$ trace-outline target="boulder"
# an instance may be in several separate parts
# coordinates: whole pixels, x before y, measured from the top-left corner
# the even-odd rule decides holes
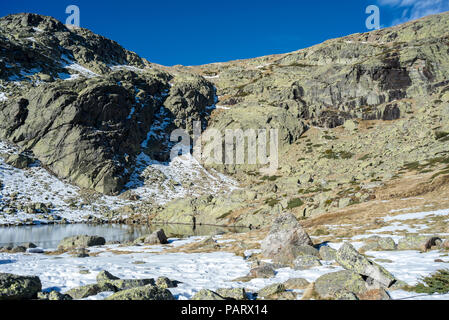
[[[386,288],[390,287],[396,280],[395,277],[382,267],[371,261],[361,254],[349,243],[345,242],[340,248],[337,252],[336,261],[344,268],[366,277],[370,277]]]
[[[49,292],[42,292],[38,293],[38,299],[41,300],[60,301],[74,300],[72,298],[72,297],[66,294],[63,294],[57,291],[53,291]]]
[[[138,243],[142,243],[150,245],[163,244],[168,244],[168,240],[163,229],[161,229],[154,232],[149,235],[142,237],[141,237],[134,242]]]
[[[301,254],[301,247],[306,246],[313,246],[312,240],[304,229],[299,223],[295,216],[289,213],[287,213],[279,216],[275,219],[268,235],[261,243],[262,255],[272,259],[276,262],[285,263],[292,263],[297,256]]]
[[[306,279],[300,278],[292,278],[283,283],[286,290],[302,290],[307,288],[310,284]]]
[[[216,300],[226,300],[226,299],[217,293],[213,291],[205,289],[203,289],[199,291],[192,297],[192,300],[211,300],[209,301]]]
[[[368,290],[365,282],[362,276],[358,274],[348,270],[342,270],[344,271],[339,271],[325,274],[319,277],[316,281],[314,287],[315,292],[323,299],[334,299],[339,292],[349,292],[357,295]]]
[[[216,290],[216,293],[222,297],[223,297],[228,300],[248,300],[247,294],[245,289],[243,288],[221,288]]]
[[[108,280],[119,280],[120,278],[113,275],[107,271],[105,270],[98,272],[96,279],[98,283],[110,281]]]
[[[167,289],[169,288],[173,288],[177,287],[178,282],[177,281],[173,281],[166,277],[159,277],[156,281],[155,285],[161,288]]]
[[[104,245],[106,241],[103,237],[94,236],[82,235],[78,235],[80,236],[68,237],[64,238],[58,245],[58,249],[62,250],[66,250],[78,248],[82,248],[94,246],[99,246]]]
[[[101,292],[107,291],[111,291],[113,290],[109,290],[104,287],[97,284],[88,284],[90,285],[86,285],[73,288],[64,293],[69,296],[73,299],[75,300],[79,300],[92,296],[99,294]]]
[[[260,297],[265,298],[276,294],[281,293],[285,291],[285,288],[284,284],[280,283],[276,283],[267,286],[258,291],[257,296]]]
[[[274,277],[276,273],[273,267],[269,265],[262,265],[264,266],[257,267],[250,270],[249,276],[253,278],[269,278]]]
[[[321,246],[319,250],[319,254],[322,260],[328,261],[332,261],[336,260],[336,250],[328,246]]]
[[[174,298],[170,291],[153,285],[146,285],[144,286],[138,287],[120,291],[106,298],[106,300],[174,300]]]
[[[155,285],[155,283],[154,279],[149,278],[151,279],[122,279],[108,280],[104,280],[97,283],[101,287],[102,291],[111,291],[118,292],[116,291],[126,290],[138,287],[141,287],[149,285]]]
[[[374,236],[365,240],[365,244],[364,245],[360,250],[361,252],[372,251],[389,251],[396,250],[397,246],[394,240],[390,237],[384,237]]]
[[[37,247],[34,243],[28,242],[29,243],[25,243],[21,245],[28,249],[37,248]]]
[[[293,262],[293,265],[296,270],[305,270],[313,267],[320,266],[322,265],[318,257],[310,255],[300,255],[302,256],[298,256]]]
[[[24,300],[33,299],[37,298],[37,294],[42,290],[42,285],[39,277],[33,276],[21,276],[12,274],[4,273],[0,273],[0,300]]]

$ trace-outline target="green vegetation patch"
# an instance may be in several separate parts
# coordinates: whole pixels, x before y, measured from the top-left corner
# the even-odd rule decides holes
[[[279,178],[281,178],[281,176],[276,176],[276,175],[274,176],[264,176],[260,179],[263,181],[275,181]]]
[[[354,154],[350,152],[344,151],[335,152],[334,150],[330,149],[329,149],[324,152],[324,158],[331,159],[351,159],[354,155]]]
[[[268,206],[273,207],[279,203],[280,201],[276,199],[270,198],[265,200],[265,204],[270,205]]]
[[[445,269],[437,271],[433,274],[427,277],[422,278],[422,279],[416,286],[408,287],[408,291],[413,291],[419,293],[433,294],[436,293],[442,294],[449,293],[449,270]]]
[[[292,199],[288,202],[287,207],[289,209],[291,209],[302,206],[304,203],[301,198],[294,198],[296,199]]]

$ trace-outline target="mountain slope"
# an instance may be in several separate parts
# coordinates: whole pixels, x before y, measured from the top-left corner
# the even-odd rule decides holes
[[[449,123],[449,13],[443,13],[391,28],[330,40],[312,47],[285,54],[191,67],[164,67],[153,64],[124,49],[114,42],[80,28],[70,29],[53,18],[30,14],[13,15],[0,19],[0,40],[2,44],[0,63],[0,139],[17,145],[25,163],[38,162],[56,176],[80,187],[106,194],[120,195],[132,204],[121,212],[137,221],[190,222],[194,215],[200,223],[264,226],[270,223],[274,215],[284,210],[291,210],[298,216],[307,217],[335,211],[382,198],[393,199],[442,189],[438,178],[447,176]],[[279,151],[280,167],[276,175],[266,176],[261,165],[210,165],[207,170],[193,158],[168,163],[170,147],[169,134],[175,128],[186,128],[191,133],[193,120],[201,120],[203,127],[218,129],[279,129]],[[390,185],[400,184],[414,176],[422,184],[402,193]],[[218,172],[233,176],[242,188],[235,190],[236,183]]]

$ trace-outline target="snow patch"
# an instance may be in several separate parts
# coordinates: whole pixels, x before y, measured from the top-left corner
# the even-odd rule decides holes
[[[422,212],[410,213],[392,216],[388,216],[383,218],[384,221],[387,222],[395,220],[399,220],[401,221],[405,220],[418,219],[422,219],[427,218],[433,216],[449,216],[449,209],[445,209],[441,210],[424,212]]]

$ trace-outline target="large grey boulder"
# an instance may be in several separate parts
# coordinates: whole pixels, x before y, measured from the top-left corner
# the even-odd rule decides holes
[[[101,271],[96,277],[98,285],[102,291],[111,291],[118,292],[116,291],[126,290],[134,288],[141,287],[149,285],[155,285],[155,280],[151,278],[149,279],[121,279],[117,277],[106,271]]]
[[[391,286],[396,280],[394,276],[385,269],[377,264],[371,261],[363,255],[358,252],[350,243],[345,242],[338,250],[336,256],[336,260],[343,268],[372,279],[379,283],[381,285],[387,288]]]
[[[192,297],[192,300],[210,300],[208,301],[217,300],[226,300],[226,299],[217,293],[213,291],[207,289],[203,289],[199,291]]]
[[[137,244],[143,243],[149,245],[164,244],[168,244],[168,239],[163,229],[160,229],[148,235],[140,237],[134,241]]]
[[[299,255],[301,255],[301,249],[305,246],[313,246],[312,240],[304,229],[299,223],[295,216],[289,213],[285,213],[277,217],[274,221],[268,236],[262,241],[261,245],[262,253],[265,257],[273,259],[275,262],[286,263],[291,263]]]
[[[355,294],[355,295],[363,293],[367,291],[367,287],[365,282],[361,275],[351,271],[347,270],[340,271],[329,273],[321,276],[316,280],[314,288],[316,293],[323,299],[334,299],[338,297],[342,292]]]
[[[96,236],[80,235],[79,236],[69,237],[64,238],[58,245],[58,249],[65,250],[78,248],[82,248],[94,246],[100,246],[105,244],[105,238]]]
[[[42,290],[42,285],[39,277],[33,276],[21,276],[12,274],[4,273],[0,273],[0,300],[24,300],[37,298],[37,294]]]
[[[216,290],[216,293],[226,299],[239,300],[248,300],[247,294],[245,289],[243,288],[221,288]]]
[[[83,299],[92,296],[99,294],[100,292],[109,291],[113,291],[112,288],[107,289],[103,286],[101,286],[97,284],[88,284],[90,285],[86,285],[73,288],[64,293],[72,298],[72,299],[77,300]]]
[[[365,240],[365,244],[364,245],[360,250],[361,252],[372,251],[389,251],[396,250],[397,246],[394,240],[390,237],[384,237],[374,236]]]
[[[168,240],[163,229],[161,229],[154,232],[145,238],[144,243],[147,244],[168,244]]]
[[[174,298],[170,291],[153,285],[148,285],[129,289],[120,291],[106,298],[106,300],[174,300]]]

